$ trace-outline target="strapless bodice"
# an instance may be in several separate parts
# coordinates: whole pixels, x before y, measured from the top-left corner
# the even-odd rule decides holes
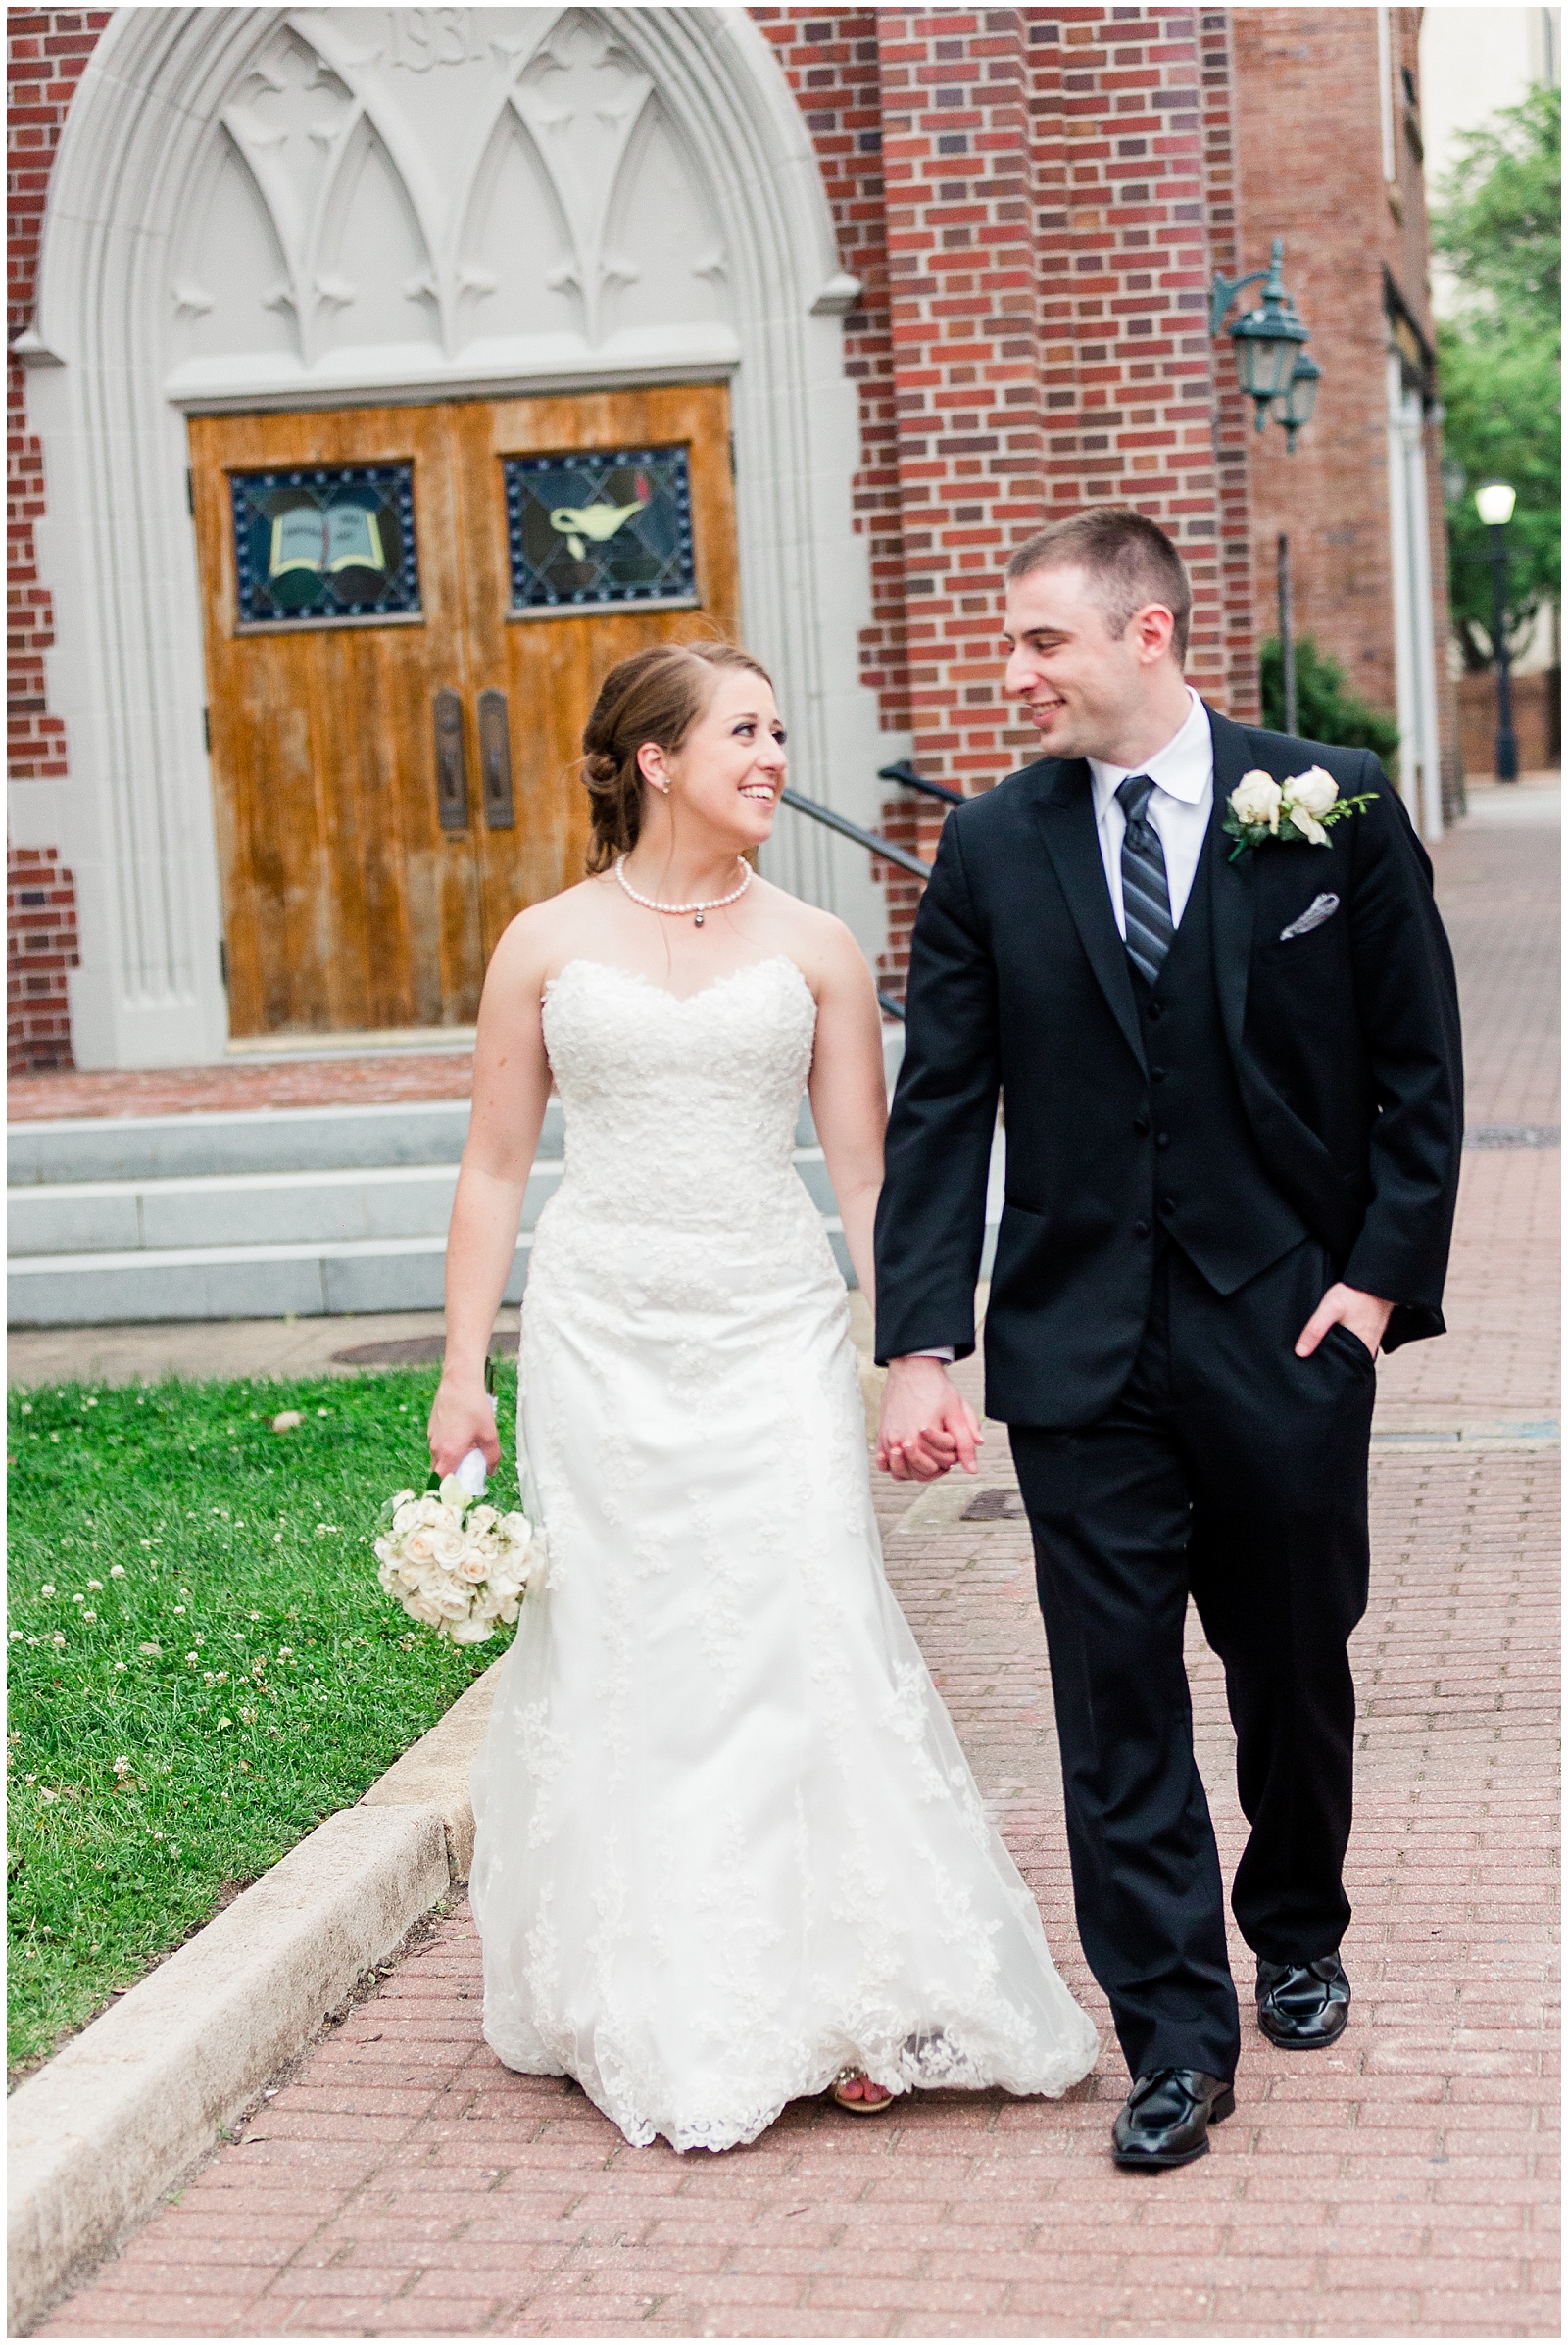
[[[782,955],[748,964],[684,998],[613,964],[574,959],[548,985],[542,1016],[546,1046],[565,1119],[564,1174],[559,1202],[601,1223],[734,1235],[809,1204],[791,1162],[799,1104],[810,1070],[815,1027],[815,1001],[797,964]]]

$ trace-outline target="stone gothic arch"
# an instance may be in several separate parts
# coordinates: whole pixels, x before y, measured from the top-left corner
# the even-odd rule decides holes
[[[50,696],[70,729],[72,780],[20,785],[12,816],[18,843],[57,845],[77,873],[84,963],[74,979],[73,1023],[79,1065],[185,1064],[221,1055],[226,1040],[214,816],[204,750],[200,602],[184,478],[187,413],[730,376],[737,451],[742,594],[748,639],[775,668],[789,715],[797,785],[865,822],[876,815],[877,711],[858,678],[857,634],[870,607],[864,554],[850,522],[858,411],[842,366],[841,319],[859,288],[841,271],[810,136],[766,41],[743,9],[166,8],[119,10],[82,76],[52,173],[34,322],[20,348],[49,466],[50,514],[39,549],[58,613]],[[860,854],[791,818],[768,855],[779,879],[845,913],[873,954],[881,943],[881,904]]]

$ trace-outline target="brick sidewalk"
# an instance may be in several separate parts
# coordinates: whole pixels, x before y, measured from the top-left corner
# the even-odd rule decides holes
[[[129,2247],[44,2325],[47,2335],[1556,2335],[1553,2013],[1557,1455],[1549,1446],[1484,1449],[1437,1440],[1375,1453],[1373,1600],[1354,1646],[1361,1696],[1358,1818],[1350,1854],[1352,2027],[1330,2053],[1291,2059],[1249,2029],[1233,2118],[1203,2164],[1164,2177],[1119,2175],[1105,2157],[1106,2128],[1124,2088],[1115,2051],[1062,2103],[930,2094],[877,2123],[798,2104],[756,2145],[715,2158],[629,2148],[573,2086],[506,2073],[481,2044],[477,1949],[466,1907],[454,1910]],[[1105,2026],[1073,1934],[1044,1652],[1022,1522],[955,1520],[956,1500],[882,1487],[889,1570],[1032,1888],[1066,1978]],[[1555,1151],[1518,1149],[1467,1159],[1450,1340],[1397,1355],[1385,1369],[1379,1435],[1555,1417]],[[1455,838],[1441,850],[1488,1121],[1551,1121],[1549,1015],[1536,1015],[1556,869],[1541,831],[1527,827]],[[1195,1636],[1191,1655],[1199,1745],[1227,1862],[1241,1844],[1220,1671]],[[994,1428],[982,1485],[1009,1486],[1004,1437]]]

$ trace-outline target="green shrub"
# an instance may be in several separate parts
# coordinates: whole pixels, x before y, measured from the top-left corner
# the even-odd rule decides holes
[[[1302,636],[1296,644],[1298,711],[1297,736],[1330,745],[1369,749],[1386,761],[1397,751],[1399,736],[1396,722],[1348,691],[1343,667],[1330,656],[1320,652],[1311,636]],[[1260,650],[1260,673],[1263,724],[1271,730],[1286,731],[1282,654],[1278,639],[1269,639]]]

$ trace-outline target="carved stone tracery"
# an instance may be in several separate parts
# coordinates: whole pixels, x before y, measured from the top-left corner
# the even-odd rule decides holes
[[[725,313],[726,259],[716,208],[659,104],[654,81],[595,11],[571,8],[539,32],[540,11],[329,10],[292,11],[224,103],[209,168],[216,180],[237,169],[246,172],[270,230],[266,247],[232,232],[232,207],[194,204],[172,282],[179,388],[199,392],[203,362],[277,346],[258,314],[267,310],[288,318],[297,365],[308,375],[331,352],[371,341],[429,342],[438,364],[456,365],[476,339],[523,341],[567,330],[591,353],[614,336],[618,293],[653,275],[652,309],[665,326],[715,323]],[[566,305],[540,304],[538,286],[520,285],[504,320],[485,314],[503,284],[493,254],[530,250],[530,273]],[[370,191],[378,220],[399,215],[402,233],[361,239],[361,266],[347,265],[362,178],[370,170],[392,181]],[[521,142],[521,172],[505,169],[507,147]],[[246,344],[244,294],[249,291],[255,333]],[[687,222],[686,235],[658,232],[674,218]],[[226,275],[230,293],[220,304],[210,288]]]

